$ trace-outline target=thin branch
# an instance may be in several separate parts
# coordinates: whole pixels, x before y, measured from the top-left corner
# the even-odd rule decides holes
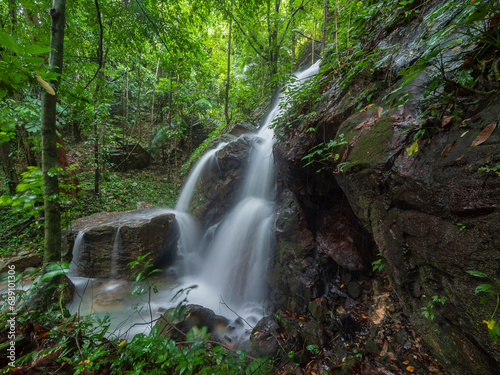
[[[247,321],[232,309],[231,309],[223,299],[221,295],[220,297],[221,303],[225,306],[232,312],[244,321],[249,327],[253,329],[255,327],[251,325],[247,322]]]
[[[292,31],[294,32],[309,40],[313,41],[317,43],[322,43],[322,42],[316,39],[310,37],[297,30]]]
[[[296,14],[299,10],[303,9],[304,6],[308,4],[310,0],[308,0],[304,5],[304,0],[302,0],[301,4],[294,10],[288,21],[284,31],[283,32],[282,37],[278,45],[281,46],[286,35],[288,29]]]
[[[142,6],[138,0],[136,0],[136,2],[143,13],[152,25],[156,33],[165,47],[167,51],[170,55],[172,55],[168,47],[168,46],[160,33],[156,25],[151,19]]]
[[[248,34],[243,28],[238,20],[233,14],[233,13],[228,10],[220,0],[217,0],[221,7],[227,14],[236,24],[249,43],[252,49],[261,57],[266,61],[270,61],[269,56],[267,56],[263,55],[262,52],[257,49],[252,42],[252,39],[262,51],[264,48],[258,40],[252,33]]]

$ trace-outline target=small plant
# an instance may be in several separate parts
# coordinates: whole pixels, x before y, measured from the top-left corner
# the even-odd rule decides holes
[[[478,173],[488,173],[493,172],[497,174],[500,178],[500,165],[496,165],[498,166],[491,167],[487,166],[483,167],[481,167],[478,169]]]
[[[433,310],[435,305],[435,303],[439,302],[443,305],[444,305],[446,301],[446,297],[440,297],[436,295],[432,297],[432,301],[428,302],[427,306],[421,308],[422,310],[421,314],[426,318],[433,320],[435,317]]]
[[[338,152],[336,152],[337,148],[348,143],[344,138],[344,134],[340,134],[338,138],[331,140],[326,144],[323,142],[315,146],[310,149],[308,154],[301,159],[303,161],[307,161],[307,163],[303,166],[304,168],[314,163],[322,165],[319,169],[316,170],[317,173],[321,172],[324,169],[332,162],[336,162],[339,160],[340,156]],[[345,163],[341,163],[342,165],[340,168],[343,170]]]
[[[158,293],[159,281],[153,280],[153,275],[158,272],[162,271],[159,269],[150,270],[153,266],[153,260],[149,257],[151,253],[150,252],[142,256],[139,256],[136,261],[130,262],[128,265],[133,271],[132,277],[135,278],[134,283],[134,287],[132,291],[132,294],[137,296],[147,294],[151,328],[153,327],[153,316],[152,309],[150,304],[152,291],[154,293]]]
[[[490,296],[485,296],[481,297],[480,302],[481,304],[485,304],[489,297],[496,297],[496,305],[494,310],[489,319],[483,321],[487,326],[489,335],[492,340],[496,343],[500,337],[500,327],[495,319],[495,315],[498,310],[499,305],[500,301],[500,292],[494,290],[491,284],[485,283],[477,286],[475,290],[476,295],[480,293],[485,293]],[[487,279],[488,275],[478,271],[471,270],[466,272],[471,275],[480,278]]]
[[[384,259],[382,253],[378,253],[377,256],[379,256],[379,259],[375,260],[377,261],[372,262],[372,268],[373,272],[378,271],[382,271],[386,266],[385,262],[384,264]]]

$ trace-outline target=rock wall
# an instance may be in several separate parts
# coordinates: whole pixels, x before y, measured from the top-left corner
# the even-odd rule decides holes
[[[487,95],[457,91],[456,95],[462,112],[454,117],[446,106],[438,117],[422,122],[429,104],[424,97],[424,91],[431,83],[431,74],[426,69],[410,84],[402,87],[399,95],[408,94],[410,99],[403,107],[384,100],[392,88],[380,83],[380,75],[390,76],[394,81],[401,70],[416,61],[423,48],[420,37],[431,28],[445,27],[453,15],[431,26],[416,22],[395,30],[381,30],[373,44],[386,48],[394,55],[370,74],[359,75],[345,88],[327,71],[322,78],[324,94],[321,103],[314,108],[317,114],[283,131],[274,151],[279,175],[280,197],[277,224],[277,253],[271,279],[276,299],[281,306],[302,311],[332,285],[335,267],[351,270],[366,268],[377,252],[381,252],[387,275],[407,315],[440,362],[453,374],[500,374],[500,346],[489,337],[486,322],[493,318],[500,322],[500,311],[496,307],[500,284],[500,177],[481,168],[500,165],[500,130],[493,128],[498,124],[500,109],[499,91]],[[334,140],[342,142],[341,134],[346,143],[333,150],[339,157],[305,167],[304,158],[314,146]],[[450,48],[443,51],[443,60],[456,66],[463,64],[463,50]],[[476,287],[485,283],[491,284],[495,294],[475,293]],[[364,89],[376,93],[370,102],[359,100]],[[475,277],[466,271],[478,271],[488,275],[487,279]],[[421,313],[426,310],[432,313],[429,318]],[[347,163],[342,171],[338,162]],[[345,232],[349,234],[338,237],[338,231]],[[486,137],[487,128],[494,131]],[[369,236],[377,246],[372,248]],[[481,305],[480,297],[487,297]],[[392,48],[398,42],[399,49]]]

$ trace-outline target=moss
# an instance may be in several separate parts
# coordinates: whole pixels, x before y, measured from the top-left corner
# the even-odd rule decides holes
[[[356,162],[356,164],[366,164],[371,166],[375,166],[387,147],[387,145],[393,136],[392,124],[393,120],[390,118],[382,118],[374,126],[367,130],[365,129],[362,135],[355,144],[353,149],[348,158],[348,161],[352,162]]]

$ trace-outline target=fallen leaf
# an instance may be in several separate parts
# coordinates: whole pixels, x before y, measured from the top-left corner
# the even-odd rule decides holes
[[[414,372],[414,367],[412,366],[408,366],[406,369],[407,371],[411,373],[412,372]]]
[[[380,353],[380,356],[382,356],[386,355],[388,348],[388,342],[389,341],[385,340],[384,341],[383,347]]]
[[[489,138],[496,127],[497,123],[498,122],[492,122],[492,123],[485,127],[477,137],[472,143],[471,146],[474,147],[484,142]]]
[[[402,361],[403,365],[409,365],[410,361],[409,363],[409,360],[405,360],[403,363]]]
[[[443,120],[441,124],[441,127],[444,127],[449,124],[454,117],[455,116],[449,116],[444,119]]]
[[[37,75],[37,80],[40,85],[45,91],[51,95],[55,96],[56,94],[54,90],[50,85],[49,83],[42,79],[40,75]]]

